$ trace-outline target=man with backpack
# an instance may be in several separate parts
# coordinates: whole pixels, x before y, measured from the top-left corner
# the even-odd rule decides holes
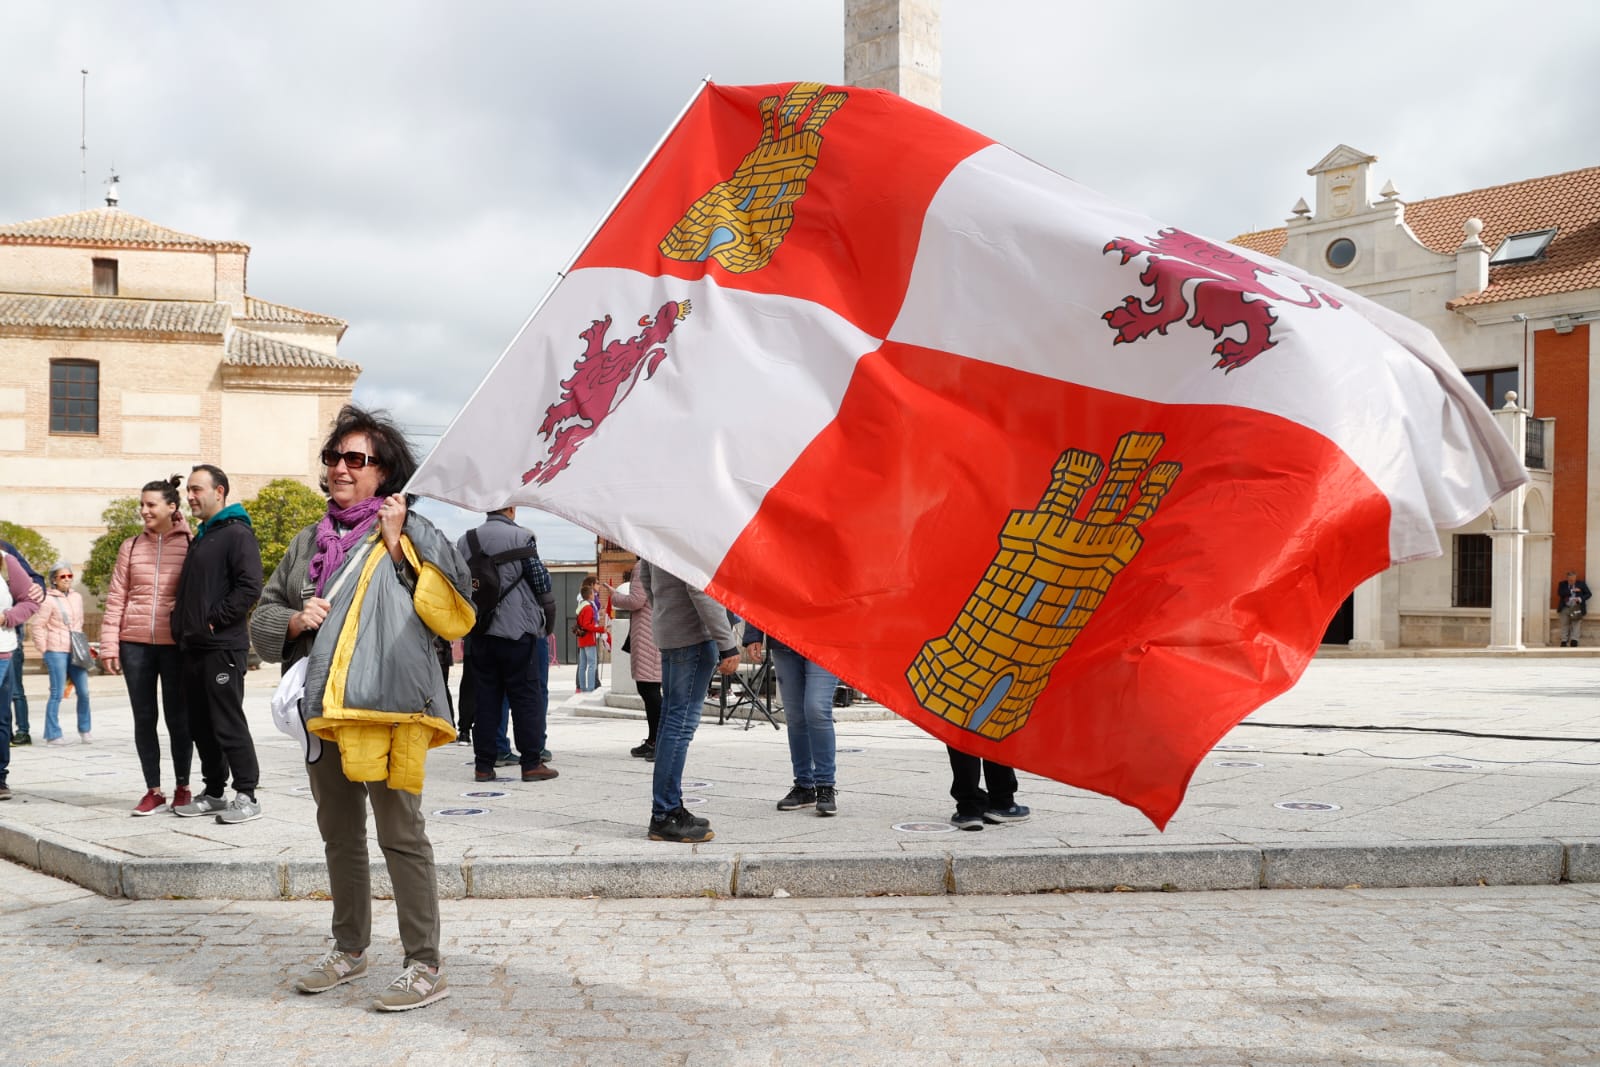
[[[548,698],[548,626],[556,614],[551,577],[539,557],[534,534],[514,522],[514,506],[487,513],[485,522],[461,538],[457,546],[471,573],[477,621],[467,644],[465,676],[473,689],[474,719],[472,729],[476,782],[495,781],[499,715],[504,701],[510,700],[512,734],[521,756],[521,779],[525,782],[546,781],[559,775],[539,757],[545,747]]]

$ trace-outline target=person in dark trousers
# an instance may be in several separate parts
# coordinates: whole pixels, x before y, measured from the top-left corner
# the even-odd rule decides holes
[[[1586,606],[1592,594],[1589,588],[1576,571],[1568,571],[1564,580],[1558,585],[1558,603],[1563,627],[1560,647],[1578,647],[1583,619],[1586,614]]]
[[[226,474],[214,465],[195,465],[187,485],[188,502],[197,524],[180,576],[172,616],[172,634],[181,654],[183,687],[193,743],[200,757],[204,790],[189,804],[173,809],[181,817],[215,816],[219,824],[237,824],[261,817],[256,791],[260,769],[242,703],[249,651],[248,616],[264,588],[260,552],[249,516],[240,504],[227,504],[229,484]],[[230,769],[235,793],[231,802],[223,800]]]
[[[1031,814],[1030,808],[1014,803],[1018,784],[1014,768],[967,754],[947,745],[953,780],[950,793],[957,803],[957,811],[950,821],[960,830],[981,831],[986,825],[1025,821]]]
[[[653,637],[653,614],[641,560],[632,570],[626,594],[610,586],[613,607],[630,611],[628,646],[630,672],[645,708],[648,734],[641,744],[629,750],[631,756],[651,761],[655,758],[662,701],[661,670],[661,656]]]
[[[452,643],[439,636],[435,635],[433,640],[435,654],[439,664],[445,688],[446,700],[452,723],[459,731],[460,725],[457,719],[457,710],[449,688],[449,676],[454,657]]]
[[[533,548],[531,556],[499,563],[497,575],[501,597],[486,630],[474,633],[468,642],[465,675],[473,688],[474,719],[472,729],[476,782],[496,779],[500,712],[509,699],[512,731],[519,751],[522,782],[536,782],[556,778],[559,773],[540,758],[545,748],[548,705],[548,632],[550,621],[557,617],[551,578],[538,556],[535,535],[514,522],[515,507],[509,506],[487,514],[485,522],[475,530],[478,554],[496,556],[514,549]],[[470,567],[475,554],[470,533],[459,540],[456,547]]]
[[[170,624],[178,581],[192,536],[181,511],[179,474],[146,483],[141,491],[139,509],[143,530],[121,543],[113,570],[100,633],[100,665],[111,674],[124,674],[134,726],[134,741],[147,791],[132,813],[139,817],[193,803],[190,785],[193,751],[183,694],[182,657],[172,637]],[[162,749],[157,726],[164,713],[176,785],[170,804],[160,787]]]

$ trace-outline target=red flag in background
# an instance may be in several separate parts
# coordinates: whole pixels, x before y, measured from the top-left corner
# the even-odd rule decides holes
[[[1211,243],[1123,208],[949,120],[888,93],[804,84],[704,88],[424,464],[410,488],[478,511],[514,502],[558,513],[675,572],[929,732],[967,751],[1116,797],[1165,825],[1201,757],[1243,716],[1296,681],[1341,602],[1359,582],[1400,560],[1439,553],[1435,527],[1465,524],[1525,476],[1511,449],[1430,333],[1381,307],[1270,259]]]

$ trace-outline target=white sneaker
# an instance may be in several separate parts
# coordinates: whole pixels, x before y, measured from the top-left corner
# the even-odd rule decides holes
[[[80,742],[83,744],[89,744],[93,743],[93,737],[91,732],[80,732]]]
[[[450,995],[450,989],[441,971],[430,971],[422,964],[413,962],[375,999],[373,1006],[375,1010],[389,1012],[405,1011],[420,1007]]]
[[[214,797],[203,792],[194,796],[190,803],[177,806],[172,809],[177,816],[188,818],[216,814],[225,810],[228,806],[227,802],[221,797]]]
[[[71,744],[64,736],[46,740],[45,745],[52,747],[65,747]]]
[[[236,824],[251,821],[261,816],[261,809],[258,801],[244,794],[236,792],[233,799],[216,817],[216,821],[221,824]]]

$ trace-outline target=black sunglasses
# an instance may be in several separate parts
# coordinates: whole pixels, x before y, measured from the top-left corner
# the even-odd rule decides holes
[[[330,469],[337,466],[341,459],[349,470],[354,471],[363,469],[370,463],[377,464],[378,457],[355,451],[338,452],[332,449],[324,449],[321,454],[322,464]]]

